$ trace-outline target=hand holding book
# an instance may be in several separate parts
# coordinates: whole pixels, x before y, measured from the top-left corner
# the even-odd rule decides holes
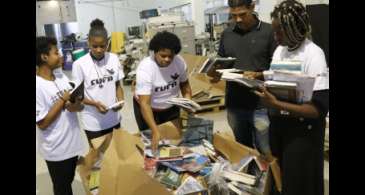
[[[271,107],[275,107],[277,102],[277,98],[267,90],[265,86],[262,86],[257,89],[259,90],[254,90],[254,93],[260,97],[261,98],[261,102],[266,106]]]
[[[261,72],[248,71],[244,71],[243,74],[243,76],[249,79],[253,79],[251,80],[257,79],[262,80],[263,78],[263,73]]]

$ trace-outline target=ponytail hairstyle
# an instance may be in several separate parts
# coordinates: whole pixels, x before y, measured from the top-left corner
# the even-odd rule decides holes
[[[99,19],[94,19],[90,24],[89,36],[89,40],[91,37],[102,37],[106,39],[107,39],[108,35],[107,31],[104,26],[104,22]]]

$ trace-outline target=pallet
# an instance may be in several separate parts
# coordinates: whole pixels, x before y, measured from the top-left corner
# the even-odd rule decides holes
[[[202,106],[209,105],[221,104],[222,105],[224,104],[225,98],[223,97],[216,97],[212,98],[207,99],[209,98],[207,98],[194,100],[194,98],[192,99],[200,105]]]
[[[196,100],[196,102],[203,108],[195,113],[217,112],[218,112],[224,109],[225,109],[225,98],[223,97],[215,97],[210,99]]]
[[[215,112],[220,112],[220,111],[225,109],[225,105],[223,104],[224,105],[220,104],[216,104],[218,105],[214,105],[200,106],[203,108],[195,113],[200,113]]]

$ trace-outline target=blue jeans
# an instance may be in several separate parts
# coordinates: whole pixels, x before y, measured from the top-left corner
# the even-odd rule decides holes
[[[237,142],[252,148],[257,148],[261,153],[266,154],[270,152],[269,139],[269,119],[267,113],[267,109],[249,110],[241,109],[227,108],[227,115],[228,123],[232,129]]]
[[[269,141],[269,129],[270,121],[268,115],[268,110],[265,108],[261,108],[263,109],[258,109],[254,111],[254,116],[255,136],[254,135],[255,139],[256,146],[260,151],[261,153],[266,154],[271,153]]]

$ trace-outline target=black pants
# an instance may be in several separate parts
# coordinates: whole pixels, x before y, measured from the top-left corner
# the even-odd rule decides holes
[[[317,119],[315,120],[305,120],[285,118],[275,118],[271,117],[270,120],[271,121],[269,135],[270,133],[270,143],[272,154],[278,158],[282,174],[282,195],[323,195],[324,191],[323,172],[324,161],[323,152],[325,125],[325,121]]]
[[[161,124],[179,118],[180,114],[180,109],[176,106],[174,106],[172,107],[162,111],[153,111],[154,119],[156,123],[157,124]],[[149,127],[147,123],[145,121],[141,112],[139,103],[133,97],[133,105],[135,118],[138,126],[139,130],[145,130],[149,129]]]
[[[88,139],[89,140],[100,137],[106,134],[110,133],[115,129],[121,128],[120,127],[120,123],[118,123],[118,124],[110,128],[98,131],[94,131],[84,130]]]
[[[255,132],[254,121],[253,123],[254,110],[237,109],[233,108],[227,108],[227,115],[228,123],[232,130],[237,141],[238,142],[244,145],[249,147],[254,148],[253,133]]]
[[[52,180],[53,186],[54,195],[73,195],[72,188],[71,184],[72,184],[75,175],[75,171],[78,158],[78,156],[75,156],[75,157],[61,161],[46,161],[47,167]]]

